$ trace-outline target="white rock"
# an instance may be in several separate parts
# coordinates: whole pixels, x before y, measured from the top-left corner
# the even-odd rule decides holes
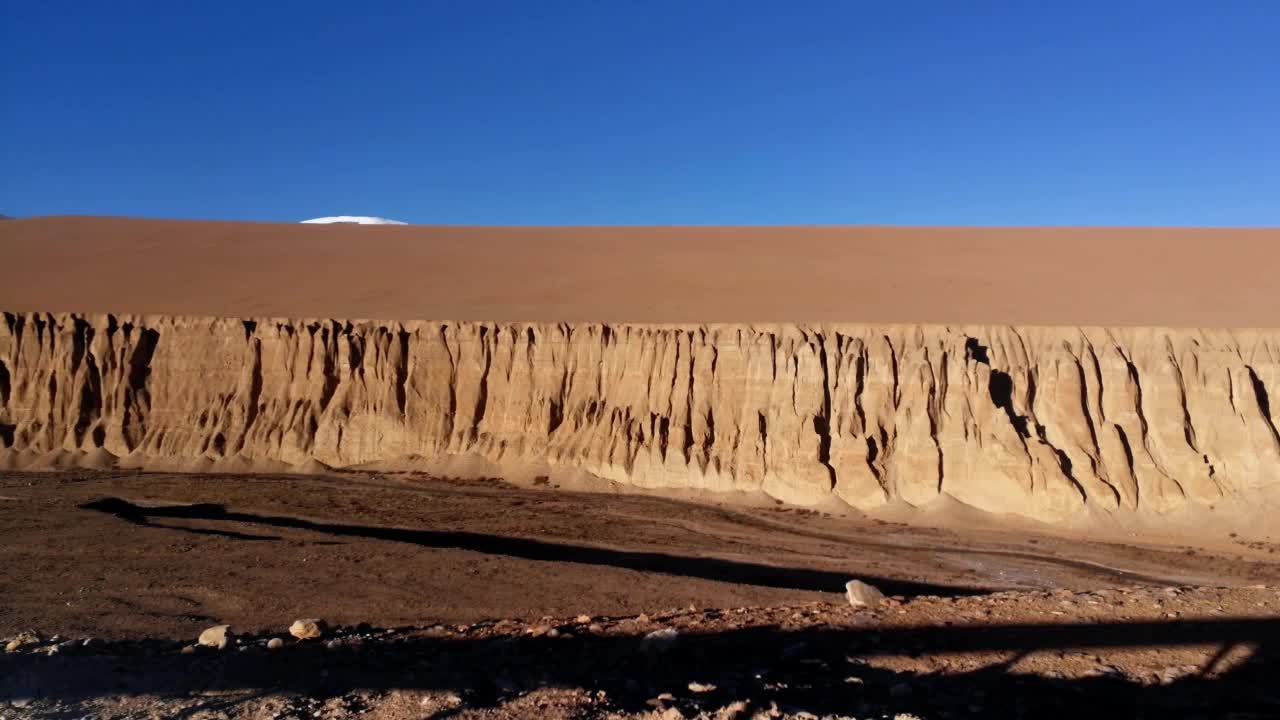
[[[886,596],[874,586],[855,579],[846,583],[846,595],[852,607],[859,608],[876,604]]]
[[[231,636],[230,629],[230,625],[217,625],[209,628],[203,631],[198,638],[197,643],[201,646],[209,647],[219,649],[224,649],[228,644]]]

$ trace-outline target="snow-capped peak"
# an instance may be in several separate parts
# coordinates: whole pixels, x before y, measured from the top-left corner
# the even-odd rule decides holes
[[[332,216],[310,219],[302,221],[302,223],[313,224],[349,224],[372,225],[406,225],[407,223],[400,221],[377,217],[365,216],[347,216]]]

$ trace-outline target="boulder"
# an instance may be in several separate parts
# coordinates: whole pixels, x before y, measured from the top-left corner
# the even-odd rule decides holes
[[[877,604],[886,597],[878,588],[859,580],[854,579],[846,583],[846,595],[852,607],[859,608]]]

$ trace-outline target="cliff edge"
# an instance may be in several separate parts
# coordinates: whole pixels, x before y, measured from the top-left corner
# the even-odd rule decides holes
[[[1280,437],[1274,405],[1280,395],[1280,331],[936,325],[488,323],[58,314],[6,312],[0,325],[0,464],[11,467],[110,462],[139,467],[194,468],[265,462],[300,467],[415,469],[450,458],[473,458],[528,473],[584,472],[610,481],[644,487],[763,492],[784,502],[811,505],[836,499],[862,510],[899,500],[916,506],[945,495],[982,510],[1061,523],[1088,511],[1159,513],[1249,497],[1280,485]]]

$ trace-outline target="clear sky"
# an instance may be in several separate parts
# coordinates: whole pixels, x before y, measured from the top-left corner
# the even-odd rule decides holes
[[[254,2],[0,0],[0,213],[22,216],[68,213],[293,221],[332,213],[377,215],[419,223],[476,224],[957,224],[1280,225],[1280,3],[1273,0],[1010,2],[958,1],[543,0],[419,2],[258,0]]]

